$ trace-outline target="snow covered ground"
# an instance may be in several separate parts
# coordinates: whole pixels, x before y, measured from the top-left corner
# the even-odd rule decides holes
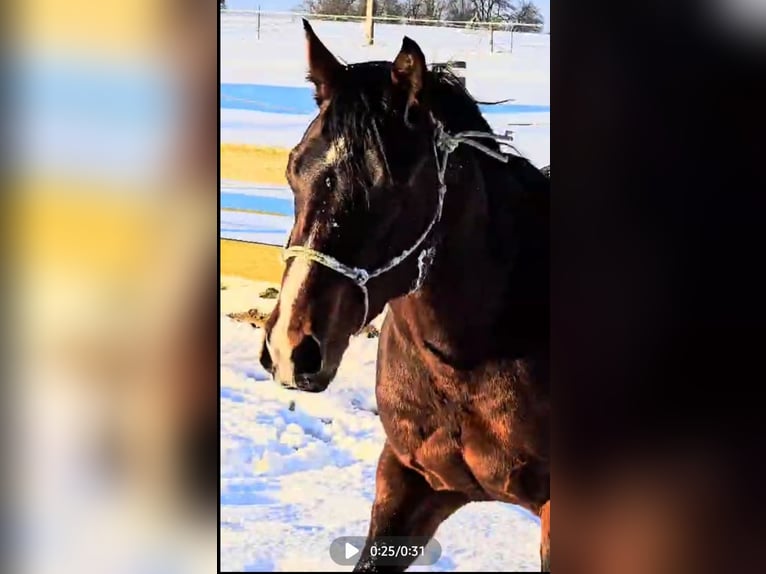
[[[338,571],[328,552],[331,542],[339,536],[365,536],[373,497],[375,466],[385,436],[375,411],[374,379],[377,338],[353,337],[336,379],[324,393],[312,394],[289,391],[270,381],[258,362],[262,331],[228,318],[226,314],[256,308],[267,312],[275,302],[258,296],[267,285],[229,277],[221,277],[221,568],[225,571]],[[549,105],[549,36],[516,34],[512,53],[496,39],[498,52],[490,55],[486,32],[395,26],[376,26],[376,46],[364,47],[361,25],[319,21],[314,27],[327,46],[346,61],[393,58],[405,33],[421,44],[429,60],[461,59],[468,61],[468,87],[479,100],[514,98],[516,104]],[[441,525],[436,536],[444,552],[434,566],[411,567],[411,571],[539,571],[539,521],[521,509],[497,502],[465,506]],[[223,16],[221,30],[221,82],[305,87],[305,55],[302,29],[298,18],[263,18],[261,40],[256,39],[253,16]],[[222,142],[291,147],[299,140],[310,116],[225,109],[221,111]],[[549,125],[514,128],[519,149],[540,167],[549,163]],[[494,129],[504,132],[509,122],[549,123],[550,113],[487,115]],[[237,185],[228,182],[227,193],[246,193],[260,182]],[[266,218],[265,233],[284,225],[284,221]],[[233,228],[243,223],[233,215],[223,221]]]
[[[511,52],[509,32],[495,34],[495,53],[490,53],[488,31],[382,24],[376,25],[374,46],[365,46],[362,26],[358,23],[315,21],[312,25],[318,36],[337,57],[349,63],[368,60],[393,59],[399,50],[403,36],[408,35],[421,46],[429,63],[461,60],[466,62],[467,88],[478,101],[494,101],[512,98],[514,105],[550,106],[550,36],[515,32]],[[232,14],[221,16],[221,83],[235,83],[306,87],[305,39],[300,17],[262,15],[261,21],[261,39],[256,38],[255,14]],[[221,142],[244,143],[285,147],[293,147],[300,139],[312,115],[259,112],[233,109],[221,109]],[[508,129],[514,130],[518,150],[540,168],[549,164],[550,112],[491,114],[486,116],[494,131],[501,133]],[[531,123],[537,125],[512,127],[512,123]]]
[[[329,546],[339,536],[365,536],[374,492],[375,466],[385,437],[375,410],[374,379],[377,339],[360,336],[353,339],[336,378],[325,393],[312,394],[286,390],[270,380],[257,361],[263,331],[230,319],[225,314],[255,308],[268,312],[275,300],[260,299],[258,295],[268,284],[223,277],[221,297],[221,460],[221,566],[223,571],[332,571],[340,568],[330,559]],[[439,528],[436,537],[443,550],[441,559],[433,566],[412,567],[411,571],[539,571],[539,523],[537,518],[518,508],[500,503],[479,503],[462,508]]]

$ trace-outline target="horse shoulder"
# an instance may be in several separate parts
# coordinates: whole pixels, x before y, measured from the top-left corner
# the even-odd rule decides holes
[[[549,497],[549,442],[550,408],[546,382],[534,379],[539,371],[526,361],[520,360],[481,377],[467,417],[463,425],[462,442],[464,460],[483,487],[497,499],[526,506],[533,511]]]

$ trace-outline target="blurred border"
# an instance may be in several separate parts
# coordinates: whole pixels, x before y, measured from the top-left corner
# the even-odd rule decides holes
[[[219,153],[219,22],[211,2],[171,0],[119,2],[31,0],[3,6],[13,16],[3,41],[9,41],[3,86],[9,97],[3,113],[3,174],[11,188],[3,202],[7,303],[13,321],[6,322],[8,389],[14,403],[4,421],[12,423],[6,433],[10,537],[9,570],[20,573],[173,571],[186,573],[209,572],[218,566],[219,432]]]
[[[552,356],[555,403],[553,496],[557,537],[552,558],[556,572],[599,574],[700,574],[735,571],[766,571],[766,558],[761,549],[766,530],[766,501],[762,490],[763,420],[759,383],[763,378],[762,343],[766,338],[766,282],[760,266],[766,246],[763,217],[766,207],[763,135],[766,131],[766,21],[763,3],[710,0],[701,2],[643,2],[640,6],[556,0],[552,48],[552,103],[557,119],[551,130],[556,167],[553,183]]]

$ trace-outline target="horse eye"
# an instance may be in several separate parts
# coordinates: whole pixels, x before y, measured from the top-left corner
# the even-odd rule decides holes
[[[328,175],[325,179],[325,186],[326,186],[328,190],[332,190],[334,187],[334,181],[332,176]]]

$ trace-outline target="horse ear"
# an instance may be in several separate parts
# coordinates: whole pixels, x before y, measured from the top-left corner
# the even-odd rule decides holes
[[[393,63],[391,76],[393,84],[407,91],[408,95],[408,110],[412,107],[422,104],[422,95],[425,84],[427,68],[424,54],[416,42],[405,35],[400,50]]]
[[[307,20],[303,18],[303,26],[306,36],[307,44],[308,74],[307,79],[315,85],[315,99],[319,105],[331,96],[333,85],[343,67],[318,38]]]

